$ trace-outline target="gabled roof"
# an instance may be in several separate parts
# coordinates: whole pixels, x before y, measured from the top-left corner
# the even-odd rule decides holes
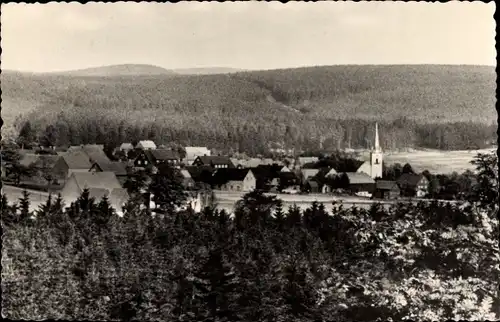
[[[139,141],[137,145],[138,148],[149,149],[156,149],[156,145],[153,141],[149,140],[141,140],[143,141]]]
[[[205,165],[212,165],[210,164],[218,165],[222,165],[226,164],[229,165],[234,166],[229,157],[225,156],[198,156],[197,159],[200,159],[204,166]]]
[[[98,201],[109,194],[109,190],[104,188],[89,188],[89,196],[93,198],[97,201]]]
[[[304,178],[307,179],[309,177],[313,177],[317,174],[319,173],[319,169],[302,169],[301,172]]]
[[[174,151],[166,149],[158,149],[154,150],[149,150],[144,152],[144,153],[149,154],[151,154],[155,160],[178,160],[180,157],[178,153]]]
[[[400,185],[403,185],[411,187],[416,187],[422,178],[424,178],[424,176],[420,174],[412,174],[406,173],[402,175],[397,179],[397,183]]]
[[[372,178],[368,175],[364,173],[348,172],[344,173],[347,175],[350,184],[374,184],[375,182],[373,178]]]
[[[104,162],[102,163],[94,163],[94,165],[97,165],[102,172],[111,172],[115,173],[115,175],[119,176],[123,176],[127,175],[127,169],[126,164],[125,164],[121,162]]]
[[[380,180],[376,181],[376,189],[383,190],[399,190],[399,188],[396,181],[383,180]]]
[[[222,168],[224,169],[217,169],[213,174],[213,183],[218,184],[223,184],[229,181],[243,181],[247,175],[252,170],[248,169],[226,168]]]
[[[69,152],[64,152],[60,154],[63,158],[70,169],[85,169],[89,170],[92,165],[89,160],[88,155],[82,151],[67,151]]]
[[[319,186],[318,182],[314,180],[308,180],[306,184],[310,186],[312,188],[318,188]]]
[[[111,191],[113,189],[122,188],[116,176],[113,172],[73,172],[71,177],[74,177],[78,187],[82,190],[86,188],[99,188],[106,189]]]

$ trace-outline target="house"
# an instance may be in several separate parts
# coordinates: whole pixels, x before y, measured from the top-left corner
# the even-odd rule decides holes
[[[287,171],[280,171],[278,174],[278,191],[289,188],[296,190],[300,190],[300,180],[295,174],[295,173]]]
[[[256,179],[251,169],[247,169],[225,168],[221,168],[216,170],[213,174],[212,179],[212,185],[217,189],[227,191],[237,191],[248,192],[254,190],[256,187]]]
[[[256,178],[256,185],[257,189],[260,189],[266,191],[278,191],[280,186],[280,173],[290,173],[290,170],[285,166],[277,164],[273,164],[269,165],[260,165],[251,169],[254,174]]]
[[[126,164],[122,162],[94,162],[89,170],[91,172],[113,172],[122,186],[126,181],[128,177],[128,173]]]
[[[47,184],[47,180],[51,180],[51,184],[56,183],[60,181],[64,181],[66,172],[62,171],[60,167],[56,167],[61,157],[57,155],[47,155],[33,154],[24,154],[21,158],[19,162],[22,165],[28,167],[32,167],[35,169],[35,173],[29,179],[30,182],[38,184]]]
[[[196,185],[206,187],[204,188],[209,188],[212,180],[212,175],[214,171],[213,167],[207,166],[188,166],[183,169],[184,170],[188,171],[191,178],[195,183]]]
[[[301,178],[303,183],[304,183],[309,179],[314,177],[318,174],[320,170],[318,169],[301,169]]]
[[[192,165],[197,166],[210,166],[214,168],[214,169],[231,168],[235,168],[234,164],[231,161],[229,157],[223,156],[199,156],[194,160]]]
[[[374,198],[383,199],[397,199],[400,195],[400,190],[398,185],[396,181],[383,180],[380,180],[376,181],[376,186],[374,195]]]
[[[202,156],[211,156],[211,151],[207,149],[209,148],[203,147],[185,147],[186,157],[185,155],[185,160],[188,165],[191,165],[197,157]]]
[[[354,193],[363,192],[373,193],[375,190],[375,180],[367,174],[363,173],[351,172],[347,172],[342,175],[345,175],[348,183],[347,189]]]
[[[88,145],[75,146],[71,146],[68,150],[68,152],[82,152],[86,154],[91,164],[95,162],[100,162],[102,163],[111,161],[105,153],[103,149],[105,147],[102,145],[92,145],[88,144]]]
[[[107,196],[111,205],[119,215],[123,215],[122,208],[128,198],[126,190],[122,188],[114,173],[110,172],[74,172],[66,182],[60,194],[67,204],[69,204],[77,200],[80,196],[84,189],[88,189],[91,197],[95,198],[96,202],[98,202],[105,196]]]
[[[180,158],[179,154],[174,151],[169,150],[165,149],[158,149],[154,150],[144,150],[139,153],[134,162],[134,166],[137,167],[157,166],[161,164],[168,164],[173,167],[180,167]]]
[[[61,157],[55,166],[58,170],[64,173],[66,178],[69,178],[73,173],[78,172],[88,172],[92,165],[87,154],[84,151],[76,151],[60,152],[59,154]]]
[[[137,149],[144,150],[155,150],[157,147],[155,143],[153,141],[149,140],[142,140],[141,142],[140,140],[136,146]]]
[[[429,182],[425,176],[421,174],[406,173],[402,175],[397,179],[397,183],[400,189],[403,196],[412,197],[423,197],[427,195],[428,191]]]

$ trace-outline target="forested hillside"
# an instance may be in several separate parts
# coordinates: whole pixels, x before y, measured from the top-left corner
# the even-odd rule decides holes
[[[375,121],[379,121],[381,142],[386,149],[402,147],[423,147],[443,149],[457,149],[480,148],[495,140],[496,125],[495,96],[495,72],[493,67],[457,66],[332,66],[212,75],[181,76],[161,75],[134,77],[80,77],[57,75],[38,76],[15,73],[2,74],[2,115],[7,126],[14,123],[14,115],[25,113],[16,121],[18,130],[27,119],[42,137],[50,124],[51,135],[60,144],[76,144],[92,142],[113,144],[148,137],[164,144],[174,140],[180,143],[235,149],[253,153],[263,152],[270,141],[301,149],[319,147],[323,141],[323,148],[366,147],[372,135]]]

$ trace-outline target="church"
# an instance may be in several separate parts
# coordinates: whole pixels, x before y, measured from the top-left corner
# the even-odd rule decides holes
[[[374,147],[370,152],[370,160],[365,162],[358,168],[357,173],[364,173],[368,175],[373,179],[378,178],[382,178],[382,171],[383,153],[380,147],[379,140],[378,128],[378,124],[376,122],[375,127],[375,143]]]

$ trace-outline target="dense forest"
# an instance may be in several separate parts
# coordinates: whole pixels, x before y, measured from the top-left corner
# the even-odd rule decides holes
[[[124,217],[116,216],[105,198],[96,204],[86,190],[76,202],[66,207],[60,198],[51,198],[34,213],[29,210],[29,197],[27,193],[15,204],[2,197],[3,248],[2,253],[2,316],[11,319],[53,319],[169,321],[380,321],[408,319],[415,320],[496,320],[500,317],[498,287],[500,261],[498,243],[498,171],[496,158],[492,156],[478,166],[478,183],[470,200],[461,204],[439,202],[395,205],[388,209],[375,204],[369,209],[345,208],[338,203],[329,214],[323,205],[314,203],[309,209],[292,208],[284,210],[280,201],[256,191],[247,194],[238,202],[233,217],[209,207],[197,215],[190,210],[174,212],[165,203],[164,212],[155,216],[131,199],[126,206]]]
[[[59,144],[97,143],[114,145],[139,139],[152,139],[161,143],[175,142],[187,145],[203,145],[256,154],[265,152],[270,144],[301,150],[315,148],[321,149],[364,148],[373,142],[374,121],[379,122],[381,143],[384,148],[417,147],[441,149],[472,149],[483,148],[496,141],[495,74],[493,67],[455,66],[332,66],[212,75],[180,76],[102,77],[77,77],[57,75],[30,75],[15,73],[2,74],[2,105],[7,114],[5,121],[16,125],[18,131],[28,119],[39,137],[51,130]],[[13,121],[13,114],[18,113],[17,121]]]

